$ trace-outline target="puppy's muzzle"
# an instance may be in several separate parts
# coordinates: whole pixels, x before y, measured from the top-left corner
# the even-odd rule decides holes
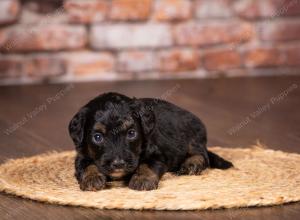
[[[113,171],[111,172],[110,176],[115,179],[117,179],[123,177],[126,173],[124,169],[126,164],[124,160],[120,159],[116,159],[111,163],[111,167]]]
[[[122,159],[116,159],[111,163],[111,167],[114,169],[124,169],[125,165],[125,161]]]

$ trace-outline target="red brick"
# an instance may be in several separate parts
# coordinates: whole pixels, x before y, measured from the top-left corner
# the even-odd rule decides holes
[[[64,49],[76,49],[81,48],[85,46],[87,41],[87,37],[86,28],[79,26],[57,25],[49,25],[25,26],[19,26],[19,25],[0,30],[0,37],[3,33],[5,39],[1,46],[1,51],[7,52],[22,51],[52,51]]]
[[[266,22],[261,25],[260,30],[260,38],[265,41],[285,41],[296,40],[300,40],[300,21],[298,18],[297,20],[293,20],[287,21],[286,20],[278,21]]]
[[[161,24],[116,24],[112,25],[94,25],[91,30],[90,39],[90,43],[93,49],[101,49],[105,48],[112,49],[116,49],[133,48],[140,47],[144,48],[163,47],[172,45],[172,38],[171,29],[169,25]]]
[[[111,5],[111,9],[109,14],[109,18],[113,20],[144,20],[148,18],[150,14],[152,5],[152,0],[112,0]]]
[[[111,53],[105,52],[95,52],[85,51],[82,51],[78,52],[70,52],[62,53],[59,55],[66,63],[68,73],[76,75],[81,75],[96,74],[101,73],[110,72],[114,70],[115,61],[113,56]]]
[[[298,45],[294,46],[293,46],[286,48],[283,49],[283,52],[286,56],[286,60],[285,65],[290,66],[300,66],[300,46]]]
[[[11,55],[7,56],[0,56],[0,78],[3,78],[8,77],[6,78],[13,77],[21,77],[22,75],[22,64],[21,57],[17,55]]]
[[[230,17],[232,14],[231,5],[233,1],[231,0],[197,0],[196,3],[196,17],[199,18],[221,18]]]
[[[6,24],[14,22],[18,19],[20,11],[20,5],[18,0],[1,0],[0,3],[0,24]]]
[[[191,18],[192,14],[191,6],[192,6],[191,2],[186,0],[156,0],[155,3],[154,12],[154,16],[153,14],[154,19],[161,21],[176,20],[182,20],[186,19]]]
[[[118,58],[118,62],[117,69],[120,72],[138,72],[149,71],[154,70],[157,66],[157,60],[155,56],[154,57],[153,52],[147,51],[127,51],[119,54]]]
[[[92,23],[102,21],[105,19],[109,8],[108,1],[104,0],[79,0],[81,1],[75,0],[69,0],[64,3],[64,8],[65,8],[69,18],[69,21],[73,23]]]
[[[37,78],[46,77],[50,77],[64,74],[66,72],[65,68],[65,64],[60,58],[55,55],[51,54],[36,54],[34,55],[29,55],[25,56],[21,55],[4,55],[0,57],[0,71],[1,75],[8,78],[15,77],[23,78],[26,77],[32,77]]]
[[[173,72],[195,70],[199,68],[200,64],[200,58],[199,54],[196,50],[190,49],[173,49],[169,50],[161,51],[158,53],[159,63],[159,70],[165,72]]]
[[[221,49],[223,50],[218,49],[218,50],[209,51],[205,53],[203,57],[204,67],[209,70],[217,70],[222,71],[230,69],[239,68],[241,65],[241,58],[240,54],[236,51],[227,49]]]
[[[179,24],[175,29],[175,35],[176,43],[180,45],[187,45],[202,46],[219,44],[230,43],[241,43],[250,40],[254,35],[254,29],[252,25],[248,23],[232,22],[220,23],[208,23],[204,24],[194,23],[189,23]]]
[[[285,64],[286,58],[285,54],[280,51],[279,49],[275,48],[267,48],[261,47],[263,48],[258,48],[248,49],[245,53],[245,58],[244,62],[247,67],[273,67],[280,66]]]
[[[65,63],[59,58],[55,55],[43,54],[38,54],[40,55],[36,55],[30,56],[23,61],[23,74],[28,76],[31,77],[49,77],[61,75],[65,73],[66,71],[65,67]]]
[[[5,29],[0,29],[0,48],[2,48],[7,41],[8,37],[7,31],[3,30]]]
[[[236,1],[234,8],[237,14],[242,17],[250,19],[265,18],[273,18],[283,16],[289,16],[300,15],[300,5],[298,0],[245,0],[243,1]]]

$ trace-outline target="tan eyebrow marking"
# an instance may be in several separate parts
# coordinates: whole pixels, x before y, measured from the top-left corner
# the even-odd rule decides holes
[[[97,122],[96,124],[95,122],[94,129],[96,130],[100,130],[102,133],[106,133],[106,126],[101,123]]]
[[[134,123],[132,120],[125,120],[122,125],[121,128],[124,130],[126,130],[131,127]]]

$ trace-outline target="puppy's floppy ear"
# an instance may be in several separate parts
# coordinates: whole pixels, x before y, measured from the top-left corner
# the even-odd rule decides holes
[[[69,124],[69,133],[77,149],[78,149],[82,146],[84,137],[84,129],[86,121],[86,114],[87,116],[88,108],[86,107],[84,107],[80,109],[72,119]]]
[[[149,106],[144,104],[143,101],[135,98],[133,98],[132,101],[131,107],[133,111],[135,117],[139,118],[144,135],[150,135],[152,132],[155,126],[155,116],[153,110],[153,106]]]

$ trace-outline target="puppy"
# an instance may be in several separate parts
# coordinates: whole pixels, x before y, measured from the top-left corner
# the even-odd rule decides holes
[[[96,191],[105,188],[107,180],[123,180],[128,183],[129,188],[136,190],[152,190],[157,189],[160,178],[166,172],[175,172],[181,175],[199,175],[207,167],[225,169],[232,167],[232,163],[207,150],[206,146],[207,140],[206,130],[201,120],[191,113],[166,101],[148,98],[137,99],[128,97],[117,93],[105,93],[92,100],[79,110],[69,124],[69,133],[76,147],[77,155],[75,161],[75,174],[81,190]]]

